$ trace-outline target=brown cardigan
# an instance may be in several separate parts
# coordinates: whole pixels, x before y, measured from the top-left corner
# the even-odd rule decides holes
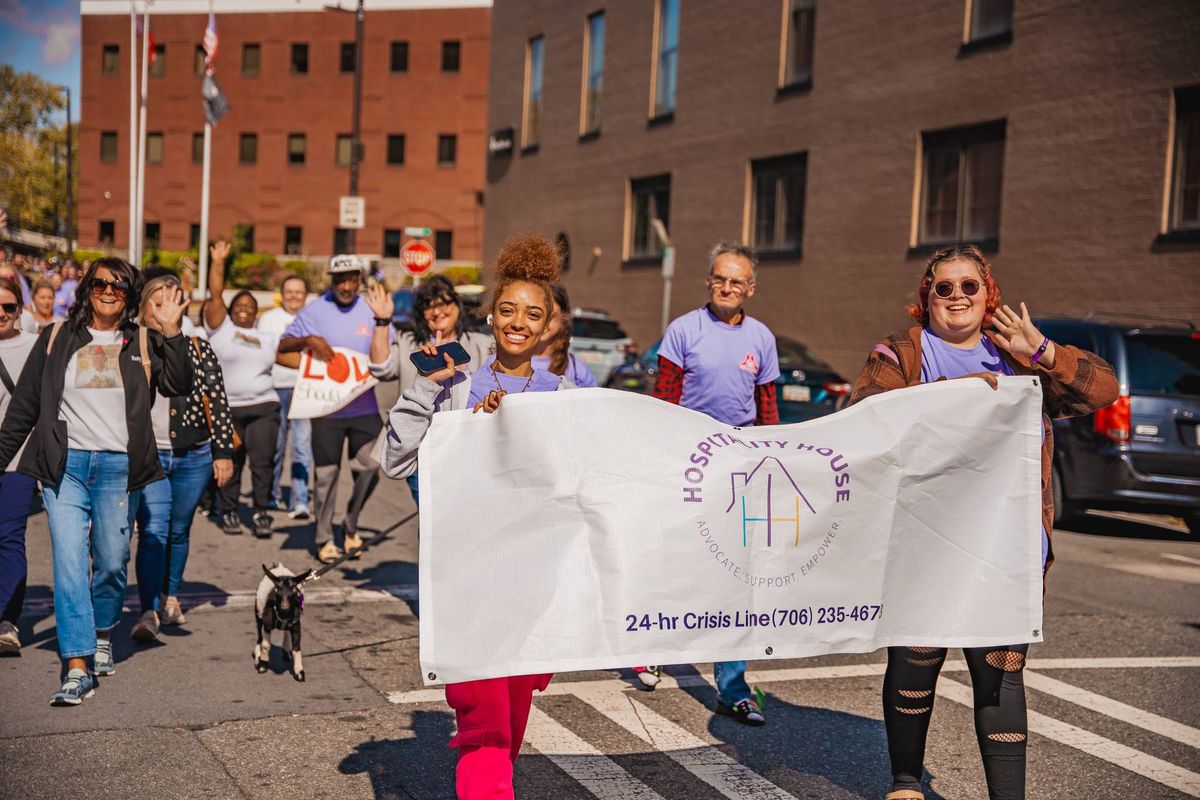
[[[1051,419],[1086,415],[1112,403],[1117,399],[1119,387],[1113,368],[1096,355],[1072,346],[1055,343],[1055,363],[1053,368],[1029,364],[1027,360],[1019,360],[1000,349],[1000,354],[1017,375],[1041,375],[1043,395],[1043,428],[1041,484],[1043,525],[1049,537],[1053,527],[1053,497],[1051,474],[1054,449]],[[850,403],[887,391],[921,384],[921,327],[913,327],[905,331],[890,335],[872,350],[852,389]],[[1053,560],[1052,541],[1046,564],[1047,570]]]

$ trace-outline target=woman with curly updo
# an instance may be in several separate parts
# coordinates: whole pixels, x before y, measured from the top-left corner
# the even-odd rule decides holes
[[[540,338],[556,308],[551,286],[558,277],[560,256],[553,243],[538,235],[526,234],[509,239],[499,252],[496,268],[498,282],[489,308],[495,341],[495,360],[469,375],[457,367],[447,353],[443,369],[417,377],[412,387],[405,391],[389,414],[387,440],[381,461],[386,475],[401,479],[415,472],[418,449],[435,411],[472,407],[474,411],[495,412],[505,395],[575,388],[569,379],[535,367],[533,360]],[[487,679],[447,685],[447,703],[455,710],[458,730],[450,745],[459,749],[456,783],[458,797],[467,800],[513,798],[513,764],[519,752],[531,706],[533,690],[544,690],[553,676],[544,674]],[[435,356],[437,341],[423,346],[425,354]]]

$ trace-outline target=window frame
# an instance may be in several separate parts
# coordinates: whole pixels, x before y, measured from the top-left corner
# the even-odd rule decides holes
[[[447,40],[442,40],[441,57],[441,73],[446,74],[456,74],[461,72],[462,60],[462,41],[459,39],[451,39]],[[452,52],[454,55],[448,60]]]
[[[384,228],[381,242],[381,253],[383,258],[399,258],[400,254],[400,250],[403,244],[403,229],[397,228]],[[394,237],[395,248],[389,248],[389,236]]]
[[[166,77],[167,63],[167,45],[164,43],[156,43],[153,48],[154,56],[147,66],[147,73],[149,77],[158,79]]]
[[[338,227],[334,227],[333,231],[332,248],[332,255],[339,255],[348,254],[349,250],[347,240],[351,229]],[[339,238],[342,239],[341,245],[339,248]]]
[[[437,147],[437,166],[442,167],[452,167],[457,165],[457,134],[451,133],[447,134],[438,134]],[[444,159],[444,146],[448,146],[449,159]]]
[[[164,159],[165,142],[163,131],[147,131],[145,143],[146,149],[146,164],[162,164]],[[157,158],[152,157],[152,142],[157,142]]]
[[[242,43],[241,77],[255,78],[260,76],[261,72],[261,61],[262,51],[261,44],[257,42]],[[254,54],[254,59],[250,58],[251,54]],[[257,63],[250,65],[252,60]]]
[[[655,203],[655,208],[646,210],[657,214],[658,192],[665,188],[667,201],[666,219],[662,220],[665,227],[670,230],[670,204],[672,176],[670,172],[630,179],[626,183],[626,229],[623,244],[624,254],[623,265],[661,264],[663,254],[662,246],[653,230],[652,221],[656,216],[648,216],[646,220],[647,233],[652,246],[644,251],[638,249],[638,198],[640,194],[650,194]]]
[[[357,57],[355,42],[339,42],[339,58],[338,62],[339,68],[339,74],[346,75],[353,75],[355,71],[355,65]],[[346,55],[348,51],[351,57],[350,64],[348,68],[346,62]]]
[[[806,206],[808,151],[802,151],[782,155],[753,159],[748,164],[749,169],[747,191],[746,228],[743,235],[743,241],[749,242],[762,258],[801,258],[803,254],[803,243]],[[771,176],[775,178],[775,200],[778,205],[783,190],[779,180],[798,174],[800,180],[798,209],[782,209],[777,205],[772,225],[786,225],[788,216],[795,218],[796,225],[795,242],[789,245],[777,245],[780,235],[778,229],[774,230],[772,244],[761,244],[758,239],[758,183],[760,177]]]
[[[967,54],[977,50],[1010,44],[1013,38],[1014,21],[1013,16],[1013,0],[1006,0],[1009,4],[1006,28],[994,30],[984,33],[977,33],[977,17],[976,12],[983,2],[996,2],[996,0],[964,0],[964,15],[963,32],[959,55]]]
[[[440,260],[449,260],[453,259],[453,229],[447,230],[434,230],[433,242],[435,253],[435,259]],[[439,246],[444,239],[447,245],[445,248]]]
[[[817,0],[782,0],[781,40],[778,85],[778,90],[783,93],[806,90],[812,88],[815,70],[815,30],[817,7]],[[797,74],[793,57],[795,51],[793,37],[793,18],[797,12],[808,12],[808,21],[806,43],[807,69],[806,74]]]
[[[206,53],[202,44],[195,44],[193,52],[193,77],[204,77],[206,70]]]
[[[651,124],[672,119],[677,107],[677,83],[679,72],[679,39],[681,23],[681,0],[655,0],[654,9],[650,90],[648,116]],[[670,53],[673,57],[674,80],[671,87],[670,107],[659,105],[660,83],[662,76],[662,62],[664,54],[663,40],[669,28],[664,28],[664,8],[669,3],[674,12],[675,43]]]
[[[1006,131],[1006,118],[959,127],[922,132],[918,138],[917,183],[914,187],[915,209],[910,250],[915,253],[925,253],[954,244],[967,243],[974,244],[986,251],[998,251],[1002,220]],[[971,172],[970,148],[996,142],[1000,143],[1000,160],[998,168],[994,235],[967,236],[964,228],[969,219],[964,209],[969,200]],[[927,217],[929,210],[929,180],[930,154],[955,150],[958,155],[955,201],[955,235],[950,238],[931,238],[927,231]]]
[[[283,241],[284,249],[284,253],[288,255],[299,255],[303,253],[303,226],[285,226]],[[293,250],[291,232],[296,230],[295,247]]]
[[[391,134],[387,134],[385,141],[385,164],[389,166],[402,166],[405,164],[406,152],[406,134],[402,133],[395,133]],[[399,160],[393,160],[393,145],[398,143],[399,152]]]
[[[201,223],[190,223],[189,228],[189,250],[194,249],[198,249],[199,246]]]
[[[335,151],[334,166],[340,168],[349,168],[353,155],[353,136],[349,133],[339,133],[335,135]],[[342,149],[342,142],[347,142],[346,149],[346,159],[343,164],[340,157]]]
[[[239,166],[253,166],[257,164],[258,144],[258,137],[257,133],[251,132],[240,132],[238,143],[238,162]],[[253,150],[253,159],[247,159],[245,150],[247,142],[251,143]]]
[[[307,136],[305,132],[292,132],[287,135],[286,142],[286,163],[290,166],[305,166],[307,157]],[[293,141],[299,141],[300,145],[300,149],[299,153],[293,152]]]
[[[521,135],[522,153],[535,152],[540,141],[543,110],[545,51],[545,34],[538,35],[527,38],[525,50],[525,63],[522,99],[522,116]],[[535,99],[534,94],[535,44],[537,52],[537,94]],[[537,123],[531,125],[531,119]]]
[[[390,42],[389,49],[389,72],[392,74],[407,74],[409,70],[409,40],[395,40]],[[403,53],[402,63],[399,67],[396,62],[402,59],[397,58],[398,53]]]
[[[291,42],[289,50],[289,74],[294,75],[309,75],[309,56],[310,46],[308,41],[303,42]],[[302,68],[298,68],[298,61],[297,57],[298,53],[303,53],[302,64]]]
[[[120,70],[120,43],[116,44],[103,44],[101,50],[101,67],[100,74],[103,76],[114,76],[118,74]],[[111,54],[112,60],[110,66],[109,59]]]
[[[115,220],[107,219],[98,219],[98,242],[103,245],[106,241],[110,246],[115,242],[116,224]],[[106,228],[108,229],[106,236]]]
[[[204,136],[203,132],[193,132],[191,147],[191,160],[193,164],[203,164],[203,148]]]
[[[119,131],[100,131],[100,139],[99,154],[101,163],[115,163],[118,161],[119,149]],[[106,141],[112,141],[112,153],[110,157],[105,158],[105,145]]]
[[[585,17],[584,26],[579,135],[583,138],[598,136],[601,130],[603,110],[603,84],[607,22],[605,9],[601,9]],[[596,52],[596,31],[594,25],[598,20],[600,25],[599,36],[600,40],[598,69],[594,69],[595,65],[593,57]],[[593,94],[593,82],[598,87]]]
[[[144,240],[149,250],[160,250],[162,234],[160,221],[145,221],[144,226]],[[151,229],[152,225],[154,230],[155,235],[151,236]]]
[[[1182,219],[1184,201],[1183,196],[1187,189],[1185,173],[1193,162],[1200,166],[1200,83],[1176,88],[1171,93],[1167,150],[1167,165],[1165,178],[1162,222],[1158,239],[1160,243],[1174,241],[1200,241],[1200,197],[1197,201],[1197,216],[1195,220]],[[1188,133],[1196,138],[1195,152],[1188,152]],[[1200,195],[1200,185],[1195,189]]]

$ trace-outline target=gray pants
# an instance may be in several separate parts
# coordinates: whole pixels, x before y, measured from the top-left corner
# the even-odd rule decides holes
[[[353,485],[343,524],[344,531],[357,532],[359,515],[379,481],[380,465],[370,456],[383,422],[377,414],[344,418],[317,418],[312,421],[312,438],[315,479],[316,544],[318,548],[333,539],[333,522],[337,496],[337,488],[344,446],[348,449]]]

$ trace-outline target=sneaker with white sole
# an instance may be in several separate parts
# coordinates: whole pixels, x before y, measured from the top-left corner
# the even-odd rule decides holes
[[[661,668],[657,666],[641,666],[635,668],[637,676],[643,687],[648,690],[652,690],[661,682]]]
[[[167,596],[163,598],[162,606],[161,621],[163,625],[182,625],[186,623],[186,617],[183,612],[178,598],[174,596]]]
[[[79,705],[83,699],[92,697],[95,692],[96,681],[86,670],[76,669],[70,669],[66,679],[61,688],[51,696],[51,706],[70,706]]]
[[[0,621],[0,656],[7,656],[12,655],[19,656],[21,646],[18,629],[11,621]]]
[[[220,524],[223,531],[227,534],[234,535],[238,535],[242,533],[242,526],[237,512],[225,512],[220,519]]]
[[[97,638],[96,647],[96,651],[94,657],[94,673],[97,675],[110,675],[115,674],[115,664],[112,653],[112,644],[110,639]]]
[[[154,610],[147,610],[141,616],[131,631],[131,637],[136,641],[143,643],[149,643],[157,640],[160,626],[158,615]]]
[[[272,534],[272,527],[273,523],[270,514],[265,511],[260,510],[253,515],[252,522],[252,527],[253,535],[258,538],[270,538]]]
[[[758,702],[752,699],[744,699],[730,706],[719,700],[717,702],[716,711],[717,715],[728,716],[743,724],[754,726],[761,726],[765,724],[765,717]]]
[[[296,520],[307,520],[311,518],[311,515],[310,511],[306,505],[301,505],[289,511],[287,516],[291,519]]]

